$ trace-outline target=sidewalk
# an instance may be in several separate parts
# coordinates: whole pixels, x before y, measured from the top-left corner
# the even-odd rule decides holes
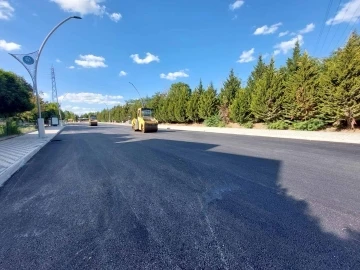
[[[44,146],[64,128],[57,125],[57,127],[49,127],[45,129],[46,136],[43,138],[38,138],[38,133],[37,131],[29,133],[6,140],[0,141],[0,187],[18,170],[40,150]]]
[[[159,124],[158,129],[166,129],[187,131],[216,133],[237,135],[256,136],[279,138],[294,139],[331,142],[360,144],[360,133],[331,132],[317,131],[305,131],[283,130],[254,129],[238,128],[227,128],[205,127],[196,127],[188,126]],[[114,123],[110,123],[113,124],[131,126],[130,124]]]

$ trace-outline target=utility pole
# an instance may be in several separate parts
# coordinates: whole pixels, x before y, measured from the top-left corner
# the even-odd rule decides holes
[[[52,102],[58,104],[59,118],[60,122],[60,126],[62,126],[62,118],[61,114],[60,105],[58,99],[56,83],[56,81],[54,68],[52,65],[51,69],[52,87]]]

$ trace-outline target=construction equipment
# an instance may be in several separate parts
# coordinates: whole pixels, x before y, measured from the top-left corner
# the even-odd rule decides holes
[[[90,115],[89,118],[89,125],[92,126],[97,126],[98,124],[98,123],[97,119],[95,115]]]
[[[137,117],[132,120],[132,129],[135,131],[142,131],[143,133],[152,132],[157,132],[158,130],[158,122],[153,116],[153,110],[149,108],[138,108],[137,113]]]

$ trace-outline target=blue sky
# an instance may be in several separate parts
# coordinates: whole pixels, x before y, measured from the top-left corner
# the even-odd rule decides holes
[[[301,42],[302,48],[317,57],[324,57],[344,42],[350,32],[358,27],[360,14],[360,0],[307,0],[299,1],[279,0],[275,1],[253,0],[238,1],[232,0],[140,0],[134,1],[111,0],[0,0],[0,68],[12,71],[23,76],[30,82],[30,77],[22,65],[7,53],[27,53],[37,50],[47,33],[59,22],[69,16],[81,15],[83,20],[72,19],[60,27],[49,40],[40,59],[38,74],[38,88],[45,93],[46,100],[51,96],[51,65],[55,67],[58,94],[61,98],[63,108],[81,113],[91,110],[99,110],[138,96],[128,81],[132,82],[144,96],[167,90],[172,83],[180,81],[186,82],[192,87],[196,86],[201,78],[206,86],[211,80],[219,90],[230,69],[234,68],[236,74],[245,82],[251,71],[259,54],[267,56],[267,61],[274,53],[277,66],[283,64],[291,53],[291,49],[297,39]]]

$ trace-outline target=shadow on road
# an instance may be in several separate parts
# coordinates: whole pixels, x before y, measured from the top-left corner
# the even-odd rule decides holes
[[[310,215],[307,201],[294,199],[278,182],[282,165],[282,161],[216,152],[214,148],[219,145],[170,140],[159,134],[155,138],[147,135],[140,137],[135,134],[103,134],[99,128],[96,132],[76,134],[64,132],[56,137],[57,141],[46,146],[0,189],[0,269],[15,269],[23,265],[32,265],[40,269],[52,267],[69,268],[104,267],[112,268],[149,268],[166,269],[178,267],[184,269],[360,269],[360,232],[348,230],[348,239],[342,239],[333,234],[324,231],[318,219]],[[77,131],[84,129],[88,131],[88,127],[78,127]]]

